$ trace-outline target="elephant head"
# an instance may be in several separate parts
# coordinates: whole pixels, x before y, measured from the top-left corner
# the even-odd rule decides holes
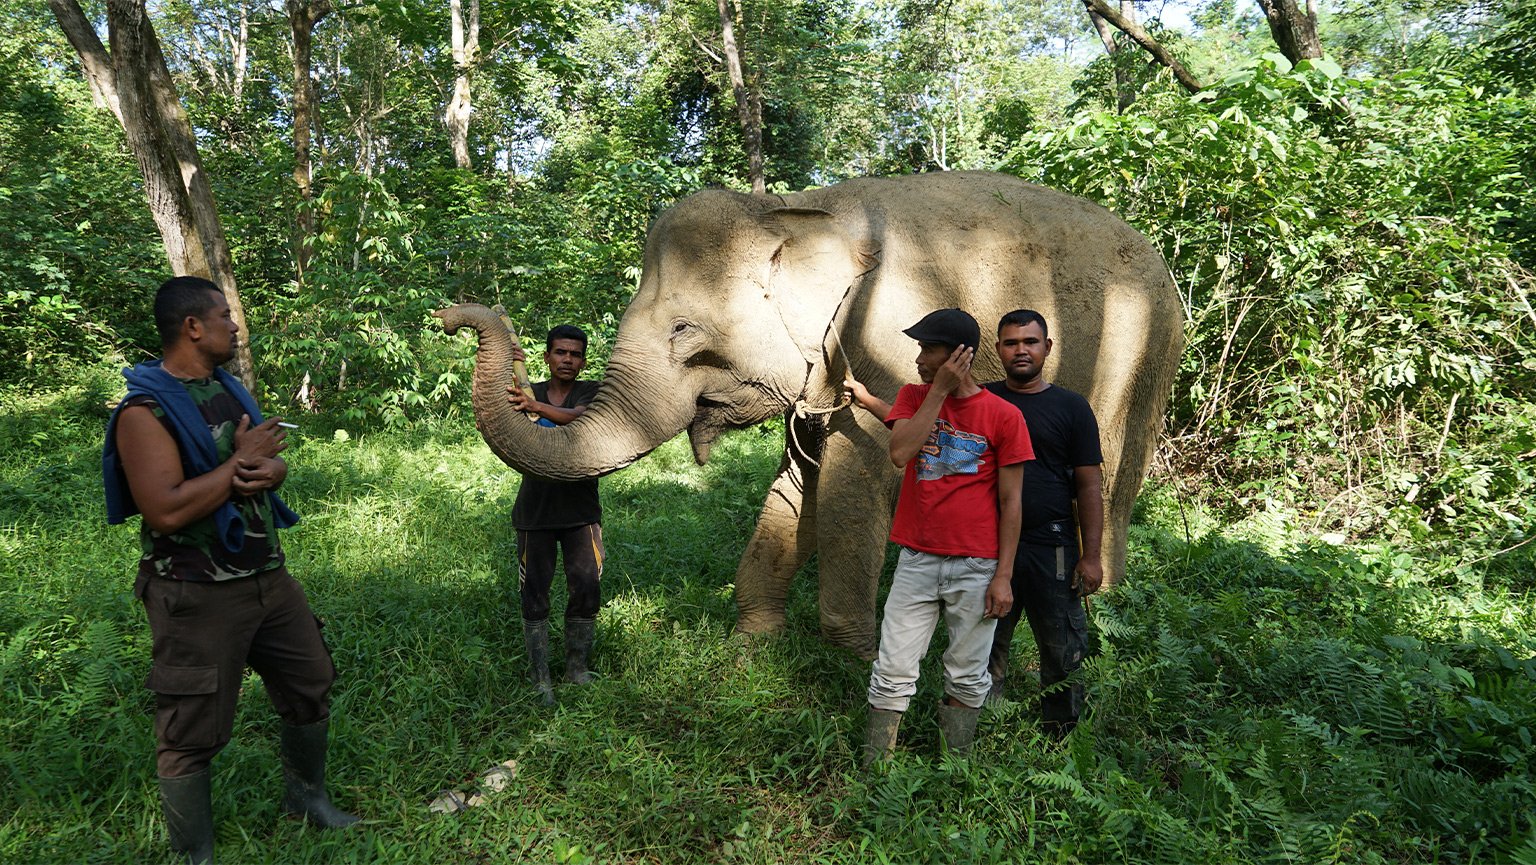
[[[784,206],[778,199],[714,190],[694,194],[661,215],[649,231],[639,289],[624,315],[599,394],[586,413],[574,422],[553,430],[528,423],[505,401],[505,389],[512,384],[510,341],[496,314],[474,303],[436,312],[449,334],[466,325],[479,331],[480,349],[474,380],[474,405],[478,428],[496,456],[519,471],[557,480],[573,480],[618,471],[686,428],[696,460],[703,464],[721,431],[756,424],[782,413],[810,390],[827,388],[824,340],[850,287],[875,265],[876,253],[829,210]]]

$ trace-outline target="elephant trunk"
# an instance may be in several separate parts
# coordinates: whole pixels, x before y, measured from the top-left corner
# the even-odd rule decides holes
[[[507,402],[507,388],[515,386],[510,335],[497,314],[481,304],[460,304],[434,313],[451,336],[462,327],[471,327],[479,334],[479,350],[473,379],[472,400],[478,431],[498,458],[520,472],[558,481],[578,480],[610,473],[629,465],[683,429],[692,417],[691,399],[646,381],[636,371],[657,368],[640,352],[625,346],[621,337],[596,399],[582,416],[566,425],[552,429],[536,425]],[[665,402],[652,399],[658,392],[673,399]]]

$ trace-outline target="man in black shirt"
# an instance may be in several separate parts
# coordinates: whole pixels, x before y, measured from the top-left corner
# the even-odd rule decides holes
[[[1083,597],[1100,589],[1103,575],[1100,553],[1103,526],[1102,461],[1097,420],[1083,396],[1045,381],[1042,367],[1052,348],[1044,318],[1033,310],[1014,310],[1000,319],[996,348],[1007,378],[984,386],[1017,407],[1024,416],[1037,458],[1024,464],[1022,526],[1011,586],[1016,603],[1008,616],[998,622],[989,664],[993,685],[989,698],[1001,698],[1012,639],[1022,609],[1034,634],[1041,657],[1041,711],[1044,728],[1055,736],[1065,735],[1076,725],[1082,706],[1082,685],[1066,681],[1080,666],[1088,644]]]
[[[555,482],[525,475],[514,504],[512,516],[517,535],[518,572],[525,640],[533,681],[545,706],[554,702],[548,655],[549,596],[558,550],[563,559],[569,594],[565,616],[565,674],[568,681],[583,685],[592,679],[587,666],[595,631],[595,617],[601,605],[600,583],[604,554],[597,478],[568,482]],[[537,416],[535,423],[551,427],[566,424],[581,416],[598,391],[598,382],[576,380],[586,365],[587,335],[573,325],[559,325],[548,332],[544,357],[552,378],[533,384],[533,400],[515,388],[508,388],[508,401],[514,408]],[[514,359],[523,361],[521,349],[514,346]]]

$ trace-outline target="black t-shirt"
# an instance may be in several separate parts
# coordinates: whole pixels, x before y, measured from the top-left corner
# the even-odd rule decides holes
[[[524,475],[512,512],[514,527],[521,530],[551,530],[571,528],[601,522],[601,512],[597,478],[566,482],[550,481]],[[572,390],[560,407],[570,408],[590,404],[598,390],[598,381],[579,381],[573,383]],[[532,384],[535,397],[539,402],[548,402],[548,381]],[[544,420],[544,425],[553,425]]]
[[[1087,402],[1081,395],[1059,386],[1049,385],[1043,391],[1025,394],[1010,390],[1003,381],[987,383],[985,388],[1016,406],[1024,416],[1035,452],[1035,460],[1023,463],[1021,541],[1057,545],[1076,542],[1076,529],[1072,506],[1075,495],[1074,466],[1100,465],[1103,460],[1096,418]],[[1065,524],[1066,532],[1055,531],[1053,524]]]

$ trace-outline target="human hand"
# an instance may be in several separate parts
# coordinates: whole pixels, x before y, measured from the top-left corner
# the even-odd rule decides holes
[[[516,411],[532,413],[539,413],[540,403],[530,397],[523,391],[515,386],[508,386],[507,391],[507,401]]]
[[[263,491],[277,488],[286,477],[287,468],[285,461],[272,457],[255,460],[237,462],[235,476],[232,482],[233,489],[236,493],[249,496]]]
[[[289,431],[279,426],[282,417],[268,418],[259,425],[251,427],[249,414],[242,414],[234,434],[234,457],[238,463],[275,457],[288,447],[284,441]]]
[[[999,619],[1007,616],[1012,607],[1013,599],[1011,588],[1011,578],[1008,574],[997,573],[989,584],[985,597],[984,616],[988,618]]]
[[[935,372],[932,387],[939,392],[946,395],[955,391],[969,375],[975,352],[975,348],[961,345],[954,350],[944,364]]]
[[[511,347],[512,361],[519,363],[526,363],[526,355],[519,342],[513,341]]]
[[[1100,558],[1084,556],[1077,564],[1074,570],[1073,587],[1079,595],[1085,597],[1098,591],[1101,587],[1103,579],[1103,570]]]
[[[846,396],[861,407],[866,407],[871,396],[866,386],[853,377],[851,371],[845,374],[844,384]]]

